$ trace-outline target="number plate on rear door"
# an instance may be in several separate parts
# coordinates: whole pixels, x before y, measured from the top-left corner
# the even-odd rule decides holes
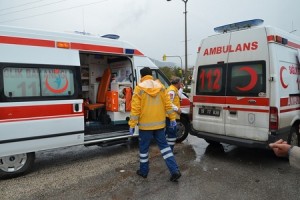
[[[201,115],[216,116],[220,116],[220,110],[212,108],[199,108],[199,110],[198,114]]]

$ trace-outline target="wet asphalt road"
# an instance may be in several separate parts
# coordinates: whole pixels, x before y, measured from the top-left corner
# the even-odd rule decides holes
[[[147,179],[143,179],[135,174],[138,164],[138,148],[136,143],[125,145],[104,148],[96,146],[85,147],[78,146],[40,152],[37,153],[35,165],[29,174],[14,179],[0,180],[0,195],[1,199],[100,199],[162,199],[166,200],[187,199],[261,199],[286,199],[293,200],[300,199],[300,171],[289,166],[287,159],[279,159],[268,150],[242,148],[224,144],[219,146],[210,146],[203,140],[190,135],[185,142],[175,147],[175,155],[181,170],[182,176],[178,183],[169,182],[169,173],[156,145],[152,145],[150,155],[150,172]]]

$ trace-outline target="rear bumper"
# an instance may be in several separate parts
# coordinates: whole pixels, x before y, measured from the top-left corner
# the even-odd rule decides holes
[[[253,148],[258,148],[269,149],[269,143],[271,143],[277,141],[278,139],[282,139],[286,140],[287,136],[286,136],[288,132],[284,131],[273,133],[270,134],[267,141],[259,141],[241,138],[234,137],[223,135],[216,134],[205,132],[198,131],[194,129],[191,124],[190,129],[190,134],[198,137],[201,138],[218,142],[241,146]]]

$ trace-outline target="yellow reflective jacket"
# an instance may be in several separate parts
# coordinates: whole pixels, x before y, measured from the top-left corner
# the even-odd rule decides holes
[[[152,76],[147,75],[142,78],[140,83],[135,87],[134,92],[131,103],[131,108],[130,119],[128,123],[131,128],[134,128],[137,124],[140,130],[153,130],[160,129],[165,127],[165,120],[166,114],[170,114],[169,115],[170,120],[176,120],[176,115],[173,110],[170,98],[164,87],[159,80],[154,81]]]
[[[172,106],[174,111],[177,111],[181,108],[180,107],[180,98],[178,94],[178,90],[174,85],[170,85],[167,90],[167,92],[170,96],[169,91],[173,91],[175,96],[171,97],[171,95],[170,98],[172,104],[173,104]],[[177,112],[176,113],[176,119],[180,119],[180,115],[177,114]],[[168,115],[167,116],[168,118]]]

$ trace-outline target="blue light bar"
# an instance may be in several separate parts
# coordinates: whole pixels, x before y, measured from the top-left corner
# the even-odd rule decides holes
[[[113,34],[107,34],[100,37],[102,37],[112,39],[118,39],[121,37],[119,35]]]
[[[221,26],[214,28],[214,31],[218,33],[225,33],[229,31],[244,29],[249,28],[255,26],[261,25],[264,21],[265,20],[259,19],[254,19],[252,20],[242,21],[240,22],[229,24]]]
[[[125,54],[134,54],[134,49],[125,49]]]

